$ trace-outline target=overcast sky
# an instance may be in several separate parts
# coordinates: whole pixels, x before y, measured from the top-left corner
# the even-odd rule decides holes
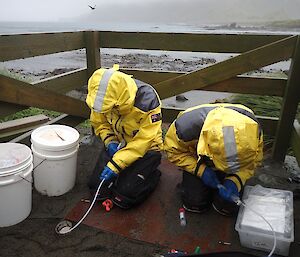
[[[195,21],[204,22],[211,19],[228,21],[233,21],[253,19],[253,20],[265,18],[268,19],[300,19],[300,0],[110,0],[47,0],[0,0],[1,4],[0,13],[0,21],[78,21],[82,20],[87,21],[103,20],[108,21],[135,21],[186,22]],[[96,10],[91,10],[87,5],[96,6]]]
[[[87,5],[90,4],[94,5],[94,2],[100,3],[103,1],[89,0],[47,0],[0,0],[1,4],[0,13],[0,19],[3,21],[56,21],[60,19],[67,18],[75,17],[81,15],[87,14],[90,10]],[[119,0],[113,0],[116,1],[121,1]]]

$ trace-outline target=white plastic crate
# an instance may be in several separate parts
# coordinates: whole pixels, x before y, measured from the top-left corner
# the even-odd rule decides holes
[[[253,186],[246,186],[243,195],[243,201],[251,208],[240,207],[236,223],[235,228],[238,231],[241,245],[250,248],[266,251],[271,251],[273,244],[273,232],[267,223],[258,215],[250,210],[252,209],[262,215],[272,226],[275,231],[277,242],[275,252],[280,255],[288,256],[289,252],[290,243],[294,241],[293,203],[293,193],[290,191],[266,188],[259,186],[251,187]]]

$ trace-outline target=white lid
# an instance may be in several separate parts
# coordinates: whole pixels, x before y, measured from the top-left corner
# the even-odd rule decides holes
[[[79,139],[79,135],[78,131],[71,127],[63,125],[45,125],[47,126],[42,126],[34,130],[31,135],[31,139],[32,143],[36,148],[40,148],[46,150],[62,150],[70,148],[78,144]]]
[[[0,143],[0,176],[2,176],[12,174],[19,172],[22,168],[32,162],[32,156],[31,149],[25,145],[18,143]]]

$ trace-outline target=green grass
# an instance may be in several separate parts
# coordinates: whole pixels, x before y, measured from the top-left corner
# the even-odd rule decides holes
[[[280,112],[282,105],[282,99],[281,97],[269,96],[247,95],[243,95],[237,94],[229,101],[232,103],[239,103],[244,105],[248,107],[253,110],[256,115],[274,117],[278,117],[280,116]],[[297,120],[300,121],[300,108],[298,105],[298,109],[296,117]]]
[[[62,114],[61,113],[53,111],[43,109],[32,107],[29,108],[18,112],[0,119],[0,122],[5,122],[10,120],[21,119],[19,118],[29,117],[34,115],[43,114],[49,117],[49,118],[53,118],[57,117]]]
[[[91,124],[89,119],[86,120],[78,125],[81,127],[84,128],[91,128]]]
[[[256,115],[275,117],[279,117],[282,103],[282,99],[279,97],[267,96],[247,95],[238,95],[240,94],[233,96],[232,100],[230,101],[233,103],[237,103],[242,104],[248,107],[253,110]]]
[[[248,107],[253,110],[256,115],[272,117],[277,117],[277,119],[280,115],[280,111],[282,106],[282,97],[268,96],[246,95],[242,95],[238,94],[234,96],[233,96],[231,100],[229,101],[232,103],[237,103],[242,104]],[[274,137],[264,134],[264,145],[268,147],[269,148],[271,147],[274,141]],[[298,105],[298,110],[296,115],[296,119],[300,122],[300,108]],[[294,155],[294,154],[291,148],[288,149],[288,154],[290,155]]]

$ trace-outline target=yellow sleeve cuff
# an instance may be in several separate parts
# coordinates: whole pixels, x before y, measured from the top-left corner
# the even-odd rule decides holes
[[[206,165],[205,164],[201,164],[198,169],[199,170],[195,171],[196,176],[198,177],[202,177],[203,174],[206,167]]]

